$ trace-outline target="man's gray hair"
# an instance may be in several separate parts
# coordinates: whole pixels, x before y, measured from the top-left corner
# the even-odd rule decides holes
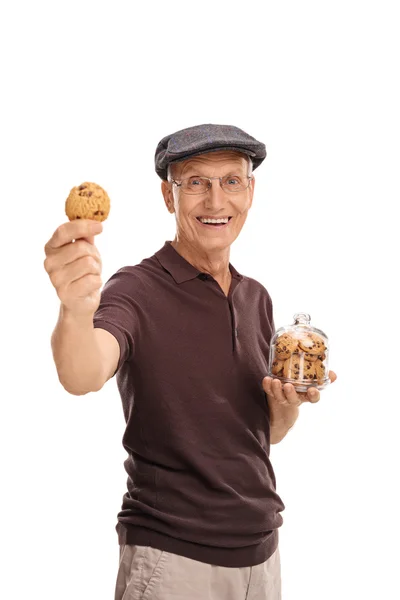
[[[240,153],[241,156],[247,160],[248,166],[248,176],[251,176],[253,171],[253,164],[250,156],[249,155]],[[172,176],[172,172],[176,164],[180,164],[178,163],[172,163],[167,165],[167,177],[169,182],[171,182],[173,178]],[[237,153],[239,152],[234,152]]]

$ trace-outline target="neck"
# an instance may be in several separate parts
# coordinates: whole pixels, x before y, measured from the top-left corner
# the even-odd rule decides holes
[[[215,279],[220,282],[229,282],[231,277],[229,267],[230,247],[221,250],[217,250],[213,252],[201,252],[196,248],[187,244],[183,241],[179,241],[175,238],[172,242],[172,245],[177,252],[186,260],[201,272],[208,273]]]

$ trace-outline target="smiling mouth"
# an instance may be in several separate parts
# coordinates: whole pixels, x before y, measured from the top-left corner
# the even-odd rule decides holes
[[[214,219],[208,218],[210,219],[200,217],[196,217],[196,220],[203,226],[217,229],[218,228],[222,228],[227,226],[233,217],[231,216],[219,219],[218,218]]]

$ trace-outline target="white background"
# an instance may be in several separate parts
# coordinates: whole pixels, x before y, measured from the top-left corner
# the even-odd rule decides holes
[[[231,261],[238,270],[261,281],[273,297],[276,327],[291,323],[294,312],[306,311],[331,340],[330,365],[339,379],[322,394],[319,404],[302,406],[297,425],[281,443],[270,450],[279,492],[286,506],[280,540],[284,600],[398,599],[399,475],[398,306],[398,226],[394,215],[399,199],[400,120],[399,65],[400,41],[396,2],[347,0],[288,2],[154,2],[146,4],[125,1],[5,2],[0,14],[1,74],[1,309],[2,323],[1,434],[1,597],[10,600],[26,598],[49,600],[113,599],[118,563],[116,519],[126,487],[123,411],[114,378],[98,393],[76,398],[66,393],[58,382],[49,342],[57,318],[59,301],[43,266],[44,246],[58,225],[65,221],[64,202],[71,187],[89,179],[108,190],[113,207],[97,244],[103,259],[103,282],[122,266],[141,262],[174,236],[174,218],[166,211],[153,165],[154,148],[163,136],[190,125],[210,123],[236,124],[267,144],[268,158],[256,172],[256,193],[248,221],[231,251]]]

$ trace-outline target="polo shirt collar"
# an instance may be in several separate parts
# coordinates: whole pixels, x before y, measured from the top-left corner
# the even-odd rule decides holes
[[[155,253],[155,256],[159,262],[171,275],[178,284],[191,280],[199,276],[202,272],[189,263],[185,258],[178,253],[172,245],[171,241],[166,241],[163,247],[159,251]],[[243,276],[237,272],[235,268],[229,262],[229,268],[233,278],[238,280],[242,280]]]

